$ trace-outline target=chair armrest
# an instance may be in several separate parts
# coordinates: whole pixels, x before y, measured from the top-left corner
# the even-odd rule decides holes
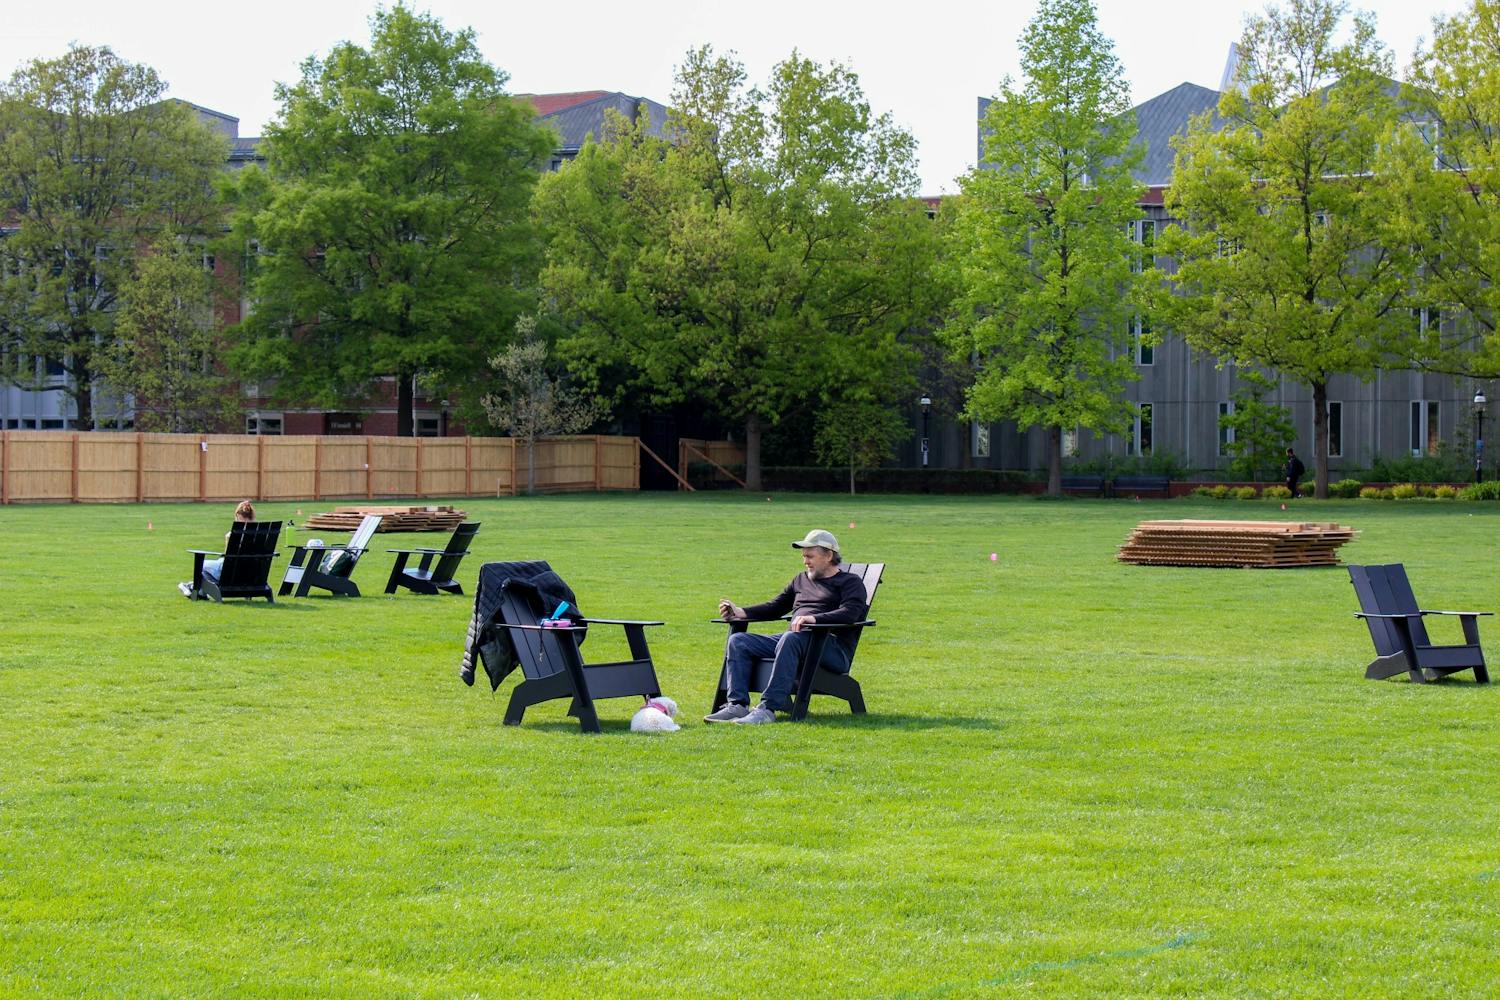
[[[607,624],[627,626],[629,625],[648,626],[655,626],[664,625],[665,621],[648,621],[626,620],[602,619],[589,617],[582,620],[584,624]]]
[[[1423,609],[1418,612],[1423,615],[1471,616],[1492,616],[1494,612],[1474,611],[1459,611],[1437,610],[1429,610]]]
[[[805,629],[831,629],[855,627],[873,627],[878,623],[874,620],[863,620],[858,622],[848,623],[811,623],[802,627]]]
[[[443,554],[445,550],[441,549],[427,548],[414,548],[410,549],[387,549],[387,553],[424,554]]]
[[[199,554],[209,556],[221,556],[225,554],[221,551],[202,550],[194,549],[186,550],[191,554]]]
[[[1354,613],[1355,618],[1377,619],[1400,620],[1406,620],[1414,618],[1420,618],[1422,613],[1418,612],[1406,614],[1391,614],[1377,613],[1358,612]]]
[[[536,625],[527,625],[496,622],[490,627],[546,632],[563,631],[586,631],[587,625],[577,625],[566,627],[544,627]]]

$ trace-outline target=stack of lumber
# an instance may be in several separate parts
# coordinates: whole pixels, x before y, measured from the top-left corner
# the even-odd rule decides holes
[[[1334,523],[1255,521],[1164,520],[1141,522],[1119,550],[1118,560],[1134,564],[1216,567],[1277,568],[1339,565],[1335,550],[1355,537],[1354,529]]]
[[[336,508],[333,512],[314,514],[303,523],[304,530],[346,531],[351,532],[357,529],[364,515],[379,515],[383,518],[377,531],[388,532],[451,531],[466,519],[466,512],[447,506],[348,506]]]

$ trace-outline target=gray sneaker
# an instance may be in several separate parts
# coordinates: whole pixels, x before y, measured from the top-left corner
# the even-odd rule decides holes
[[[736,724],[748,725],[772,723],[776,722],[776,713],[762,702],[740,718],[734,720]]]
[[[704,717],[705,723],[732,722],[739,721],[751,713],[746,705],[730,702],[711,714]]]

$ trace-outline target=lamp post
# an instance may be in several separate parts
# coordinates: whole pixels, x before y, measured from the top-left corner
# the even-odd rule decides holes
[[[923,472],[923,493],[928,492],[927,471],[929,466],[930,444],[930,416],[932,400],[929,395],[924,394],[919,398],[919,403],[922,409],[922,434],[920,444],[920,451],[921,465]]]
[[[1482,482],[1483,436],[1483,418],[1487,400],[1481,387],[1474,395],[1473,402],[1475,425],[1475,483]]]

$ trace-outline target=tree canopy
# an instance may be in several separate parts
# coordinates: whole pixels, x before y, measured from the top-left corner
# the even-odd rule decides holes
[[[1131,143],[1135,130],[1126,81],[1110,40],[1100,33],[1091,0],[1043,0],[1021,39],[1023,82],[1005,81],[983,117],[984,164],[966,176],[948,229],[947,258],[959,293],[947,334],[958,354],[974,357],[977,371],[967,396],[967,415],[980,420],[1008,419],[1047,430],[1050,493],[1061,493],[1061,428],[1079,426],[1101,431],[1122,430],[1130,412],[1124,389],[1134,376],[1128,325],[1136,311],[1135,292],[1141,278],[1131,263],[1140,261],[1127,227],[1142,215],[1137,203],[1143,188],[1130,174],[1143,152]]]
[[[237,210],[235,239],[246,253],[253,312],[239,327],[245,342],[236,359],[244,372],[278,378],[277,393],[286,398],[327,404],[366,394],[377,377],[396,378],[399,434],[411,434],[413,376],[444,385],[482,377],[488,357],[507,339],[515,319],[532,301],[539,250],[527,214],[539,167],[552,148],[552,135],[534,124],[532,108],[505,95],[506,75],[483,59],[471,30],[449,31],[435,18],[398,5],[373,15],[369,48],[346,42],[302,64],[300,81],[276,87],[281,113],[266,131],[266,171],[245,170],[230,193]]]
[[[795,53],[774,68],[765,89],[747,88],[742,65],[702,47],[689,53],[678,73],[666,135],[653,137],[643,123],[620,121],[541,188],[537,210],[550,235],[543,287],[576,331],[570,342],[576,362],[657,404],[699,398],[721,415],[745,425],[748,483],[759,488],[761,430],[794,410],[832,407],[855,384],[885,406],[910,393],[911,350],[902,341],[915,323],[931,315],[930,251],[932,228],[916,195],[914,141],[885,115],[873,114],[852,71],[841,65],[822,66]]]
[[[0,86],[0,212],[16,230],[0,241],[0,334],[6,354],[0,377],[24,389],[45,389],[47,363],[68,376],[60,387],[72,397],[78,427],[91,428],[100,360],[114,338],[114,311],[122,284],[130,278],[142,249],[167,234],[202,235],[216,218],[212,181],[226,159],[227,142],[199,121],[189,106],[166,98],[166,85],[152,68],[125,61],[106,47],[75,46],[59,58],[32,60]]]

